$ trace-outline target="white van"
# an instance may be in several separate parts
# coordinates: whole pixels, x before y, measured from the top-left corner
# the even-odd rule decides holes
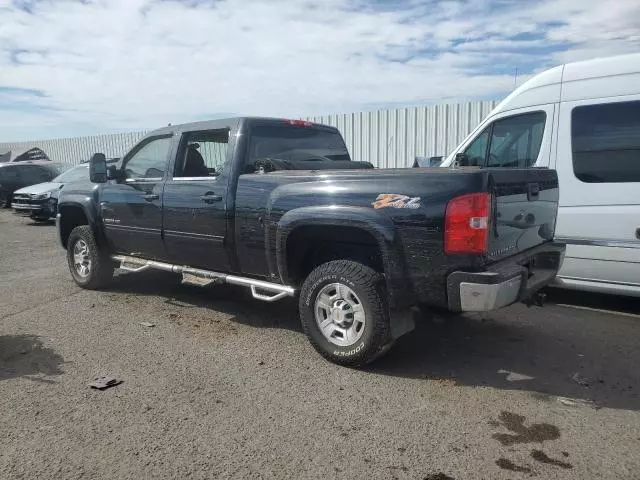
[[[560,185],[560,205],[556,229],[556,239],[567,244],[567,253],[557,281],[558,286],[575,289],[640,296],[640,53],[566,64],[553,68],[535,76],[518,88],[496,107],[472,133],[442,162],[441,166],[520,167],[538,166],[557,169]]]

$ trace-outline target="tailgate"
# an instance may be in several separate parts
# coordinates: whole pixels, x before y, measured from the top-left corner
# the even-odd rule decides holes
[[[487,169],[489,186],[493,196],[493,201],[488,251],[488,260],[493,261],[517,254],[553,239],[557,214],[559,194],[557,171],[543,168],[516,169],[497,168]]]

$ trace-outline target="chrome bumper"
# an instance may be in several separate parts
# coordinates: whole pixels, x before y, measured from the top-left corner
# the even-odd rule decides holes
[[[514,303],[519,299],[519,295],[522,283],[522,278],[519,274],[518,276],[502,282],[493,284],[488,284],[465,282],[461,282],[459,287],[460,299],[460,306],[463,311],[470,312],[487,311],[496,309],[510,305]]]
[[[39,211],[44,209],[45,207],[42,205],[35,205],[21,204],[12,203],[11,208],[17,211]]]
[[[531,250],[497,263],[490,265],[488,271],[480,272],[469,272],[457,271],[450,274],[447,278],[447,298],[449,310],[459,312],[475,312],[492,310],[504,307],[520,301],[526,302],[535,297],[538,291],[552,283],[561,266],[565,250],[565,245],[554,243],[548,243]]]

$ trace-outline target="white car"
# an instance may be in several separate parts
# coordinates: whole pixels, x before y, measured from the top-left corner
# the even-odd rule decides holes
[[[464,166],[518,168],[533,166],[557,169],[560,185],[560,201],[556,229],[556,239],[567,244],[565,260],[557,279],[557,285],[565,288],[640,296],[640,53],[565,64],[540,73],[519,87],[500,103],[464,141],[442,161],[441,167]],[[513,205],[514,218],[526,214],[527,199],[523,197],[521,202]]]

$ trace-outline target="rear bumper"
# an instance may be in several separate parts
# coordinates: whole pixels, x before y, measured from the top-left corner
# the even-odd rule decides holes
[[[562,264],[565,248],[564,244],[548,243],[522,253],[516,256],[488,266],[487,271],[479,272],[453,272],[447,277],[448,306],[450,310],[459,312],[486,311],[497,309],[529,298],[541,289],[553,282]]]

